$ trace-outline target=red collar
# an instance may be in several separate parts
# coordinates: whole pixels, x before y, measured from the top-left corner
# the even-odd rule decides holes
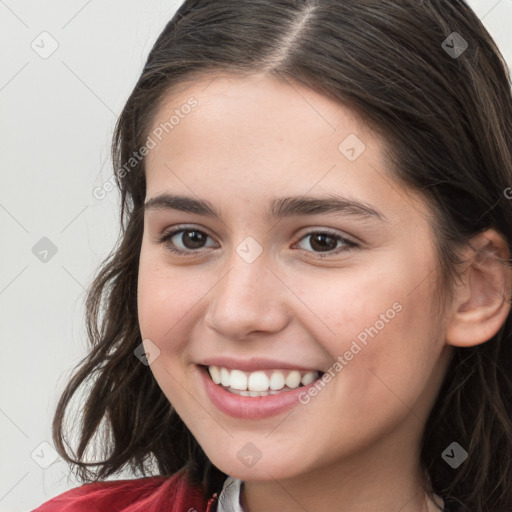
[[[217,493],[214,493],[207,503],[206,512],[215,512],[217,509],[218,496]]]

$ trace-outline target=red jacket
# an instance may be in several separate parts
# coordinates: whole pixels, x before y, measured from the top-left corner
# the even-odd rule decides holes
[[[209,500],[205,499],[200,487],[188,485],[183,471],[179,471],[170,477],[152,477],[130,480],[107,481],[85,484],[81,486],[67,491],[42,504],[31,512],[215,512],[217,507],[217,496],[216,492]]]

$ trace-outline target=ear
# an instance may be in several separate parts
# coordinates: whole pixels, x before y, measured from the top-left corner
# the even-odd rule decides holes
[[[447,324],[446,340],[449,345],[461,347],[467,347],[477,345],[489,340],[497,333],[506,320],[511,308],[511,302],[512,270],[510,266],[510,253],[505,240],[495,229],[490,229],[477,235],[471,239],[467,262],[461,276],[461,284],[457,286],[453,304],[453,313]]]

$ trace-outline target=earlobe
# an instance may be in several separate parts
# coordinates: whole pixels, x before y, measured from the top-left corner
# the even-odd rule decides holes
[[[446,341],[449,345],[463,347],[475,346],[491,339],[499,330],[506,320],[511,308],[512,269],[510,259],[510,252],[504,238],[495,229],[490,229],[473,237],[470,242],[472,249],[468,249],[468,261],[461,277],[463,283],[458,286],[454,300],[453,307],[454,312],[448,322],[446,337]]]

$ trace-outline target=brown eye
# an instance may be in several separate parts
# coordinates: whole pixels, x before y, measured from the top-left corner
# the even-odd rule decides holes
[[[181,234],[181,241],[186,248],[191,249],[197,249],[202,247],[205,242],[206,238],[205,234],[199,231],[182,231]]]
[[[159,241],[167,247],[172,253],[183,254],[197,252],[197,250],[205,247],[204,243],[211,237],[202,231],[195,229],[185,229],[181,228],[170,232],[162,236]]]
[[[337,245],[337,240],[333,237],[329,235],[323,234],[316,234],[314,235],[310,235],[310,244],[313,249],[320,251],[327,251],[335,249]]]
[[[308,233],[300,239],[299,244],[301,248],[310,252],[317,253],[318,256],[323,257],[349,250],[358,247],[358,244],[337,234],[326,231],[316,231]],[[309,245],[313,250],[311,252],[306,246]],[[307,244],[303,242],[307,240]],[[328,254],[320,254],[322,253],[330,253]]]

